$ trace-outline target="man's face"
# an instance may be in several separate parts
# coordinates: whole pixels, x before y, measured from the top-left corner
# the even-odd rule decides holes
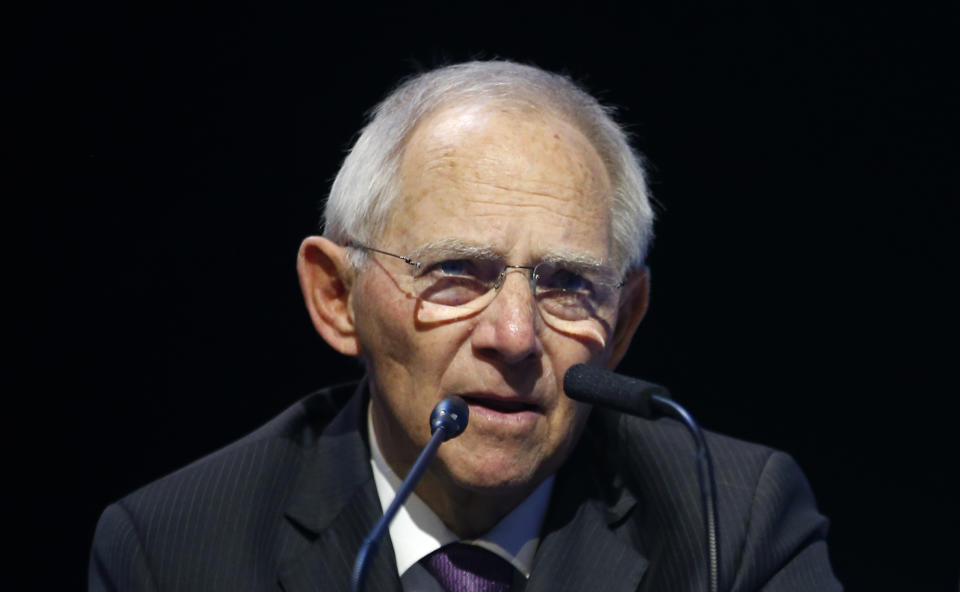
[[[483,311],[455,320],[427,325],[418,319],[417,302],[404,291],[401,275],[411,273],[400,260],[375,255],[358,276],[351,299],[358,337],[372,378],[374,423],[379,443],[392,467],[403,475],[430,437],[428,419],[435,404],[448,395],[462,395],[470,406],[469,426],[461,436],[443,445],[428,475],[442,488],[494,495],[524,495],[560,467],[577,439],[590,409],[564,396],[561,383],[566,370],[575,363],[605,364],[610,356],[610,334],[587,336],[562,332],[543,320],[530,289],[527,271],[510,271],[495,299]],[[400,168],[400,198],[385,233],[372,247],[408,256],[437,241],[453,241],[492,250],[509,265],[534,265],[551,255],[575,253],[583,258],[610,264],[609,178],[598,155],[580,131],[556,117],[484,107],[470,106],[444,109],[422,122],[409,139]]]

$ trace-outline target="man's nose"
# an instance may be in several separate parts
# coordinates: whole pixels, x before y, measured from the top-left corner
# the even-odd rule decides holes
[[[507,268],[500,288],[494,299],[481,314],[473,334],[473,347],[483,354],[513,364],[520,362],[529,357],[536,357],[541,352],[540,333],[540,321],[535,299],[530,287],[529,270]]]

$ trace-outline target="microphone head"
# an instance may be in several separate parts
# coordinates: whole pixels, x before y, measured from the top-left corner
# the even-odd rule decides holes
[[[431,434],[435,433],[438,429],[442,429],[444,434],[444,441],[451,439],[461,434],[467,427],[469,415],[469,407],[461,397],[455,396],[448,396],[436,405],[431,414],[430,421]]]
[[[668,392],[661,386],[639,379],[624,376],[596,367],[583,364],[578,364],[569,368],[564,377],[564,392],[572,399],[590,404],[598,405],[641,417],[652,418],[658,415],[651,403],[656,396],[669,397]]]

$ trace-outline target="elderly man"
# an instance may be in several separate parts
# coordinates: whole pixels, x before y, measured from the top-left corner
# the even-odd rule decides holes
[[[430,437],[428,419],[435,404],[456,394],[469,404],[470,423],[463,435],[444,444],[391,528],[371,567],[369,590],[705,590],[703,536],[691,445],[681,427],[668,420],[649,422],[590,407],[566,397],[561,386],[566,369],[579,362],[612,369],[623,356],[647,308],[648,277],[643,263],[653,224],[642,167],[607,110],[564,77],[509,62],[475,62],[443,68],[408,80],[382,103],[345,160],[326,203],[324,235],[304,239],[297,262],[307,309],[318,332],[336,351],[363,360],[367,376],[357,385],[321,390],[240,441],[131,495],[106,509],[96,532],[91,561],[91,590],[346,590],[358,549]],[[789,456],[712,434],[709,439],[717,465],[721,527],[722,590],[829,590],[839,588],[830,570],[825,541],[826,520],[817,513],[807,484]]]

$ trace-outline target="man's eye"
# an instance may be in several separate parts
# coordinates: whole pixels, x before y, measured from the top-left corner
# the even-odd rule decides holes
[[[449,276],[476,276],[476,266],[470,260],[444,260],[433,265],[428,271],[442,275]]]
[[[541,287],[548,290],[557,290],[571,292],[588,292],[592,290],[592,283],[580,274],[567,270],[556,270],[547,277],[543,278],[538,282]]]
[[[468,259],[453,259],[440,261],[427,266],[425,273],[417,279],[417,286],[419,297],[426,301],[447,306],[460,306],[468,303],[480,297],[490,289],[489,283],[484,282],[485,266]]]

